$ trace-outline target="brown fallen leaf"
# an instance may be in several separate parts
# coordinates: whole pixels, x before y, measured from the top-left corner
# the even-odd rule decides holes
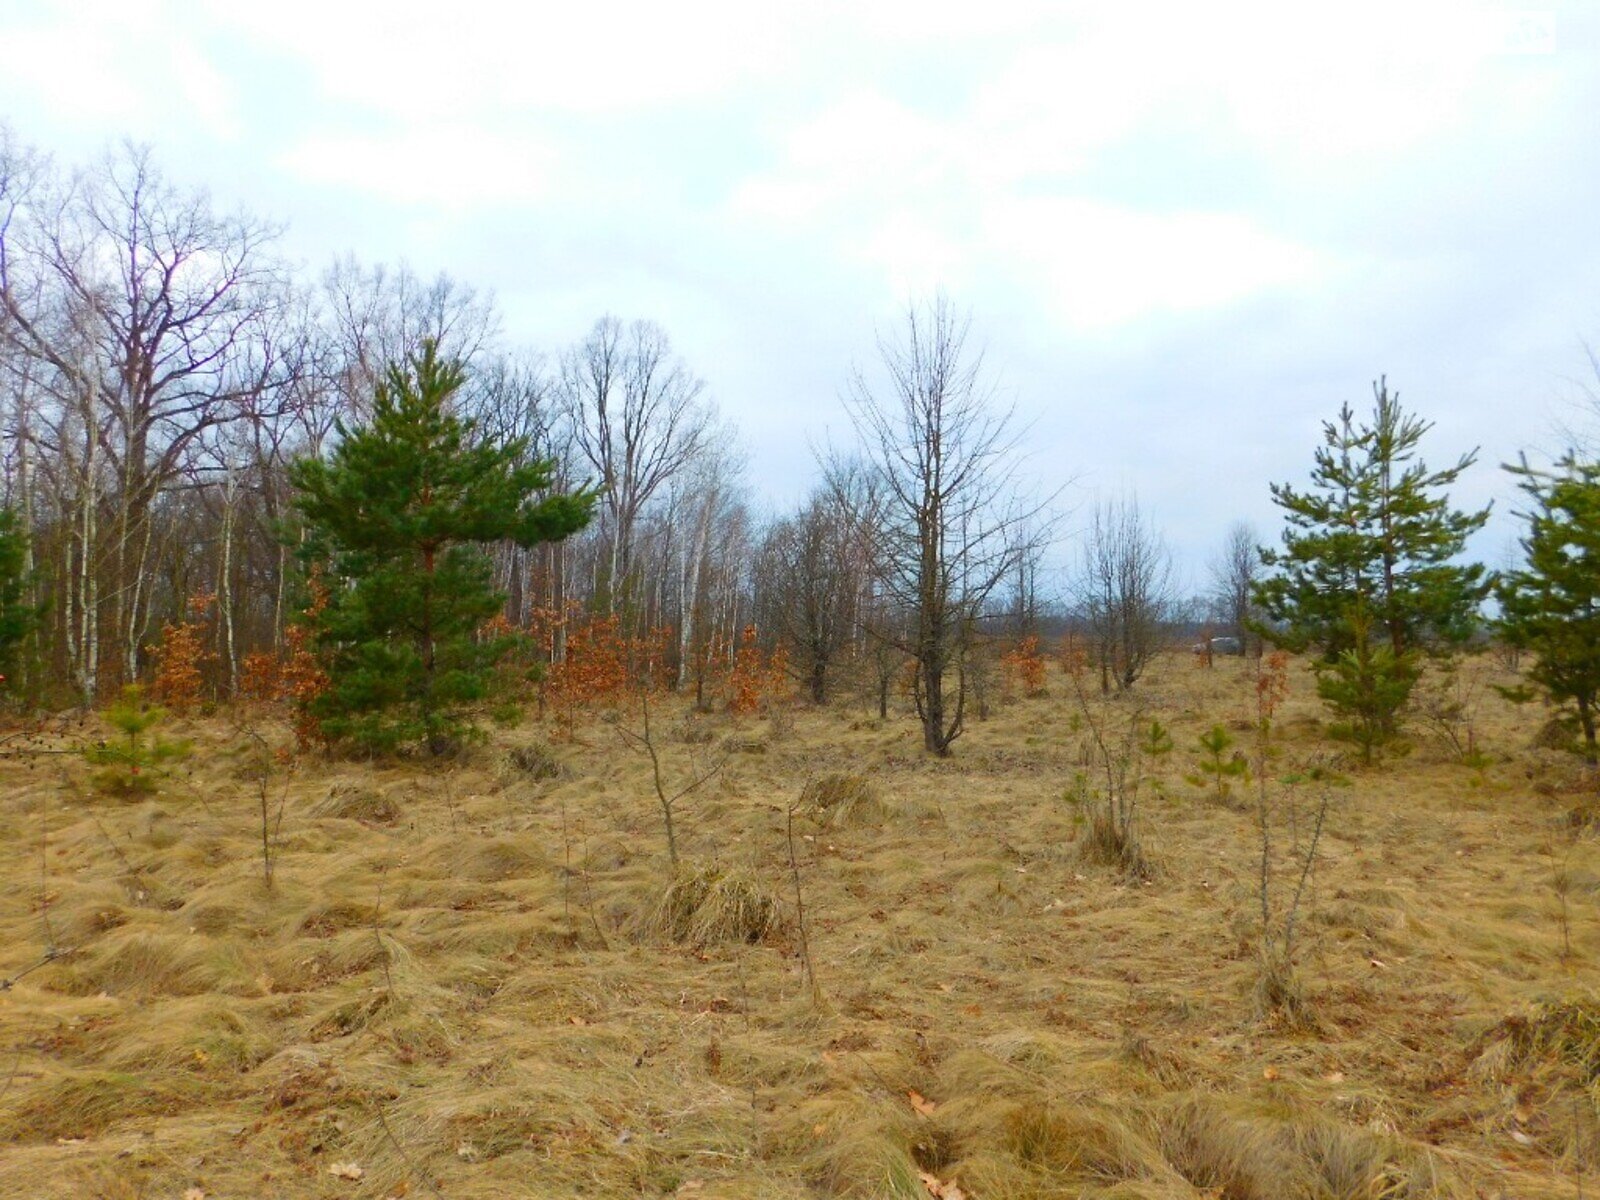
[[[203,1190],[198,1187],[191,1186],[183,1192],[182,1200],[206,1200],[206,1196]]]
[[[1269,1065],[1262,1071],[1262,1078],[1267,1081],[1277,1081],[1280,1077],[1280,1073],[1276,1067]]]
[[[936,1200],[966,1200],[966,1195],[954,1180],[946,1182],[939,1180],[937,1176],[927,1171],[919,1171],[919,1178],[929,1195]]]
[[[1335,1084],[1341,1083],[1345,1081],[1345,1074],[1341,1071],[1336,1070],[1329,1073],[1324,1077],[1327,1082]]]
[[[935,1112],[937,1107],[936,1103],[927,1099],[914,1089],[907,1092],[908,1099],[913,1109],[920,1115],[925,1117],[930,1116]]]
[[[572,1025],[581,1027],[587,1025],[587,1021],[581,1016],[575,1014],[569,1017],[569,1021]]]
[[[358,1165],[354,1163],[336,1163],[329,1165],[328,1174],[337,1178],[352,1181],[360,1181],[364,1175],[364,1170]]]

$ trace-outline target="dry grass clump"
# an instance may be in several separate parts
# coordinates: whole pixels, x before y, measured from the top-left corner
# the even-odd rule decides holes
[[[1469,1183],[1440,1162],[1431,1150],[1376,1131],[1339,1124],[1311,1111],[1264,1110],[1211,1095],[1196,1095],[1168,1105],[1154,1115],[1152,1125],[1164,1158],[1182,1177],[1205,1194],[1237,1200],[1443,1200],[1476,1195]]]
[[[110,934],[95,944],[93,949],[70,957],[54,977],[54,987],[69,994],[90,996],[100,994],[144,1000],[160,997],[187,997],[224,989],[228,982],[208,943],[183,935],[143,932],[134,932],[123,935]]]
[[[805,1102],[784,1117],[768,1140],[767,1152],[797,1160],[806,1176],[828,1195],[873,1200],[927,1200],[929,1193],[918,1178],[919,1166],[910,1149],[919,1136],[918,1120],[908,1107],[857,1091],[835,1091]]]
[[[386,826],[397,823],[403,814],[401,807],[389,792],[355,784],[341,783],[331,788],[326,798],[310,807],[311,817],[355,820],[367,825]]]
[[[1152,1176],[1160,1171],[1161,1156],[1122,1114],[1092,1103],[1057,1104],[1029,1100],[1012,1105],[1001,1121],[1001,1146],[1025,1166],[1068,1177],[1075,1182],[1106,1184]]]
[[[803,788],[796,811],[823,826],[834,827],[850,824],[878,824],[888,817],[890,810],[881,797],[878,788],[867,778],[859,774],[830,773],[810,780]]]
[[[1264,948],[1260,951],[1252,999],[1256,1017],[1275,1021],[1287,1028],[1301,1030],[1314,1030],[1317,1026],[1316,1016],[1306,995],[1301,978],[1293,963],[1276,948]]]
[[[339,899],[317,905],[304,915],[299,924],[299,932],[314,938],[327,938],[348,930],[370,926],[375,921],[377,914],[373,905],[344,899]]]
[[[207,1078],[236,1077],[270,1058],[279,1049],[275,1039],[251,1013],[247,1003],[207,995],[170,1003],[160,1016],[143,1012],[123,1012],[80,1023],[78,1027],[119,1028],[129,1035],[108,1044],[103,1063],[106,1068],[123,1073],[153,1072],[163,1080],[178,1072]]]
[[[1079,845],[1080,856],[1085,863],[1112,868],[1127,879],[1144,880],[1155,876],[1154,866],[1144,853],[1141,841],[1136,832],[1129,824],[1118,820],[1110,813],[1098,807],[1088,813],[1087,824]]]
[[[1574,833],[1583,834],[1591,833],[1600,827],[1600,790],[1592,787],[1582,792],[1577,799],[1567,810],[1563,816],[1563,824]]]
[[[675,941],[701,946],[727,942],[759,943],[775,936],[785,927],[784,911],[780,900],[751,871],[712,864],[697,866],[685,864],[678,869],[645,926]]]
[[[188,1077],[170,1073],[135,1073],[100,1070],[68,1071],[54,1073],[13,1101],[0,1123],[0,1138],[9,1142],[41,1142],[92,1137],[121,1122],[180,1113],[204,1092],[203,1084]]]
[[[1310,994],[1318,1023],[1258,1019],[1260,828],[1244,813],[1191,801],[1179,756],[1143,751],[1157,719],[1178,746],[1217,726],[1249,728],[1257,691],[1244,662],[1199,672],[1184,658],[1139,687],[1142,720],[1117,701],[1105,708],[1106,754],[1074,804],[1083,716],[1066,696],[995,708],[946,761],[923,756],[915,722],[805,709],[770,753],[734,755],[677,829],[685,870],[664,878],[647,760],[617,753],[613,732],[583,725],[558,746],[567,780],[535,783],[510,754],[548,735],[526,726],[426,777],[419,763],[375,764],[305,756],[273,780],[285,807],[271,889],[262,882],[259,792],[227,722],[196,721],[194,772],[171,797],[126,807],[86,802],[86,766],[72,753],[31,765],[0,755],[0,981],[0,1153],[0,1195],[36,1198],[327,1197],[673,1196],[693,1200],[962,1195],[975,1200],[1451,1200],[1575,1195],[1600,1166],[1600,953],[1600,841],[1556,826],[1595,790],[1569,757],[1522,749],[1535,718],[1489,697],[1478,734],[1493,757],[1470,781],[1438,756],[1416,755],[1355,776],[1328,824],[1296,939],[1300,979],[1262,983],[1261,1007],[1293,1014]],[[1148,886],[1111,837],[1093,871],[1079,854],[1116,778],[1128,729],[1143,786],[1133,830],[1160,852],[1160,886]],[[1272,735],[1284,769],[1324,748],[1310,672],[1299,674]],[[1303,855],[1311,833],[1303,805],[1273,827],[1275,853]],[[808,941],[830,1003],[815,1004],[799,956],[797,875]],[[810,763],[818,773],[790,839],[778,798],[800,797]],[[749,731],[716,719],[679,734],[697,741]],[[328,1175],[332,1162],[359,1164],[360,1182]]]
[[[485,837],[479,836],[453,836],[436,842],[425,854],[425,863],[441,873],[444,878],[483,883],[497,883],[513,879],[546,874],[552,869],[541,847],[530,839],[514,836]]]
[[[1444,1165],[1432,1151],[1371,1130],[1342,1125],[1310,1115],[1303,1120],[1288,1123],[1280,1136],[1309,1169],[1311,1196],[1333,1200],[1474,1200],[1480,1193],[1470,1182]]]
[[[506,770],[502,773],[518,779],[541,781],[561,779],[568,776],[569,772],[551,747],[542,743],[531,743],[513,747],[505,755]]]
[[[1163,1157],[1184,1179],[1203,1192],[1236,1200],[1313,1200],[1307,1161],[1282,1143],[1272,1125],[1258,1118],[1240,1117],[1209,1096],[1184,1100],[1156,1117],[1153,1129]]]
[[[1523,1011],[1503,1018],[1482,1037],[1471,1070],[1486,1081],[1502,1082],[1517,1071],[1542,1066],[1564,1066],[1575,1070],[1580,1083],[1590,1086],[1600,1079],[1600,994],[1592,992],[1580,995],[1538,1000]]]

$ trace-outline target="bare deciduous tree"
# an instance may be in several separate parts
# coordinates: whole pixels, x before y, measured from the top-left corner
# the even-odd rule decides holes
[[[609,559],[603,585],[607,612],[615,612],[630,586],[636,529],[642,511],[661,486],[693,459],[709,435],[715,416],[703,397],[704,385],[673,352],[665,332],[651,322],[635,321],[625,326],[615,317],[600,318],[587,338],[564,357],[561,368],[561,399],[571,423],[577,448],[596,474],[601,496],[601,525],[609,540]]]
[[[1210,599],[1213,610],[1239,644],[1239,653],[1246,653],[1253,639],[1259,653],[1260,639],[1251,633],[1251,624],[1256,615],[1253,594],[1254,585],[1263,577],[1258,535],[1247,522],[1239,521],[1230,526],[1223,546],[1210,565]]]
[[[1085,625],[1094,666],[1099,670],[1102,691],[1125,690],[1135,683],[1163,644],[1164,631],[1174,600],[1170,554],[1161,538],[1145,520],[1134,498],[1097,502],[1082,546],[1080,569],[1074,587],[1079,617]]]
[[[794,675],[803,683],[813,704],[826,703],[833,666],[846,650],[856,629],[866,556],[853,522],[832,491],[826,489],[816,492],[797,513],[774,523],[767,532],[757,562],[758,613],[764,627],[774,634],[787,653]]]
[[[850,413],[877,481],[882,505],[857,523],[871,539],[885,595],[904,618],[903,634],[892,626],[877,635],[895,640],[916,662],[914,695],[927,750],[944,756],[963,731],[967,693],[966,666],[972,632],[989,596],[1015,568],[1025,532],[1041,509],[1017,502],[1012,411],[998,404],[985,377],[981,354],[968,346],[970,320],[941,296],[927,304],[910,306],[898,336],[878,339],[884,381],[877,387],[858,371],[847,397]]]
[[[150,564],[156,530],[152,519],[161,491],[182,475],[212,429],[239,418],[264,384],[255,372],[260,360],[246,351],[264,314],[281,304],[284,276],[269,251],[276,229],[247,216],[218,214],[203,192],[185,192],[164,181],[145,149],[126,145],[110,153],[91,170],[37,189],[29,220],[8,232],[0,259],[0,296],[10,340],[46,379],[56,402],[58,437],[80,443],[83,454],[76,490],[80,516],[80,605],[84,647],[80,686],[93,699],[102,627],[123,678],[134,678],[151,617]],[[109,612],[102,612],[96,584],[102,576],[109,584]]]

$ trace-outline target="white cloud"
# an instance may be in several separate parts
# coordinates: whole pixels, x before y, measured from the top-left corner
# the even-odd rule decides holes
[[[0,65],[12,89],[21,90],[54,115],[72,120],[113,126],[119,133],[148,138],[175,124],[197,123],[212,137],[231,141],[240,131],[233,88],[211,57],[199,31],[180,21],[157,0],[131,0],[127,3],[88,0],[40,9],[8,22],[0,15]]]
[[[1306,286],[1335,267],[1314,250],[1275,235],[1236,215],[1196,212],[1148,213],[1077,197],[1024,197],[997,202],[988,210],[976,253],[980,258],[1014,264],[1015,278],[1032,289],[1063,324],[1081,330],[1105,329],[1151,315],[1217,309],[1275,289]]]
[[[533,204],[549,196],[559,157],[549,142],[528,134],[507,135],[471,125],[437,123],[413,126],[377,134],[345,133],[314,134],[294,144],[282,156],[283,167],[305,181],[377,195],[396,204],[431,206],[455,212],[482,205]]]
[[[762,77],[785,58],[789,41],[783,22],[772,18],[763,6],[728,1],[695,5],[599,3],[565,5],[500,3],[464,0],[445,8],[430,0],[289,0],[268,6],[252,1],[219,7],[236,30],[305,64],[327,97],[409,120],[439,120],[514,111],[608,113],[717,94],[740,82]]]

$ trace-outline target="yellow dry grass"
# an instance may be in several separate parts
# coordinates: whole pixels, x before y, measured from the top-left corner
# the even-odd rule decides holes
[[[1531,746],[1542,715],[1481,699],[1475,742],[1491,761],[1464,766],[1429,736],[1381,771],[1342,770],[1302,920],[1299,981],[1312,1021],[1297,1025],[1258,1017],[1257,842],[1245,791],[1226,802],[1184,781],[1206,728],[1247,729],[1255,691],[1238,661],[1204,672],[1175,656],[1139,690],[1178,744],[1143,799],[1141,841],[1153,874],[1130,880],[1079,855],[1085,815],[1069,799],[1086,750],[1064,680],[972,727],[949,761],[927,759],[909,718],[880,723],[857,711],[800,712],[791,728],[719,725],[715,737],[733,751],[722,778],[682,802],[680,873],[669,872],[647,765],[599,721],[551,751],[537,728],[516,729],[447,768],[304,761],[288,783],[273,891],[262,885],[258,799],[241,738],[222,720],[185,727],[197,751],[154,796],[125,801],[93,794],[85,766],[69,756],[0,759],[0,976],[16,983],[0,993],[0,1195],[36,1197],[449,1197],[930,1197],[929,1178],[976,1198],[1358,1200],[1600,1195],[1600,846],[1593,839],[1594,792],[1571,759]],[[1308,682],[1299,671],[1279,725],[1280,770],[1331,753]],[[667,772],[688,771],[690,745],[663,737]],[[801,945],[809,943],[821,1000],[803,973]]]

